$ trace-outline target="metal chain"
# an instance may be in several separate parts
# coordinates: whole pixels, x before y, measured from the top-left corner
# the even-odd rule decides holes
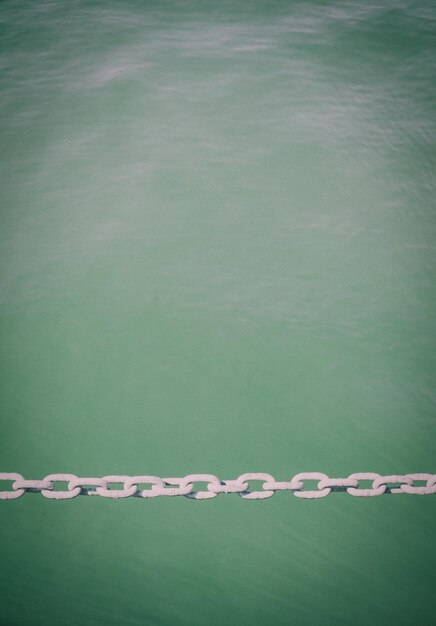
[[[73,474],[51,474],[40,480],[28,480],[18,473],[0,473],[0,481],[12,481],[11,489],[0,491],[0,500],[16,499],[27,493],[40,493],[46,498],[60,500],[75,498],[80,495],[99,496],[116,499],[129,497],[152,498],[163,496],[183,496],[198,500],[204,500],[214,498],[220,494],[236,493],[244,499],[258,500],[272,497],[276,491],[289,491],[298,498],[309,499],[316,499],[328,496],[332,492],[346,492],[352,496],[369,497],[385,494],[399,494],[428,495],[436,493],[436,474],[419,473],[402,475],[382,475],[375,473],[354,473],[345,478],[332,478],[321,472],[297,473],[290,481],[278,482],[272,475],[265,473],[245,473],[233,480],[222,480],[212,474],[190,474],[180,478],[164,478],[148,475],[141,476],[109,475],[102,478],[90,477],[80,478]],[[261,486],[256,490],[250,490],[250,481],[261,481]],[[207,485],[205,489],[195,490],[193,485],[199,482]],[[305,488],[306,481],[311,481],[317,484],[311,488]],[[56,483],[66,483],[65,489],[56,489]],[[370,486],[363,486],[364,482],[370,482]]]

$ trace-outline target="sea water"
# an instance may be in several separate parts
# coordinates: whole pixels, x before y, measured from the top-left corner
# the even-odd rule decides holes
[[[269,472],[282,481],[301,471],[320,471],[339,478],[357,471],[387,473],[436,472],[435,420],[436,328],[435,104],[436,10],[426,1],[124,0],[4,0],[0,5],[1,34],[0,397],[1,420],[0,469],[34,479],[62,471],[90,477],[111,474],[177,476],[204,471],[228,480],[244,472]],[[58,503],[33,494],[1,503],[1,625],[116,625],[225,626],[426,625],[433,623],[434,521],[436,502],[432,497],[393,496],[354,498],[340,492],[312,502],[278,492],[273,499],[251,502],[228,494],[203,503],[183,498],[109,500],[85,497]]]

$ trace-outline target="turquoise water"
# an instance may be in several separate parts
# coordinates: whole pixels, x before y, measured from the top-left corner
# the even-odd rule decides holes
[[[0,470],[37,478],[59,471],[94,477],[117,473],[179,476],[200,471],[231,479],[244,472],[269,472],[282,481],[301,471],[319,471],[341,477],[360,470],[384,473],[435,472],[435,421],[436,327],[435,106],[436,10],[427,2],[141,1],[5,1],[0,4],[1,56],[0,408],[1,412]],[[161,625],[212,626],[429,625],[434,623],[433,589],[436,554],[433,497],[394,496],[366,499],[339,494],[308,502],[280,492],[270,499],[253,503],[229,494],[204,503],[182,498],[112,500],[85,498],[55,503],[35,494],[1,504],[0,624],[8,625]]]

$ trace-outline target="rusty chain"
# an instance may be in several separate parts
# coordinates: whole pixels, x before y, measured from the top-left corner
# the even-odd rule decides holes
[[[214,498],[220,494],[236,493],[244,499],[258,500],[272,497],[276,491],[289,491],[298,498],[315,499],[326,497],[332,492],[347,492],[350,496],[371,497],[386,494],[399,494],[428,495],[436,493],[436,474],[419,473],[402,475],[382,475],[375,473],[354,473],[345,478],[332,478],[321,472],[305,472],[294,475],[289,481],[276,481],[272,475],[265,473],[245,473],[233,480],[222,480],[212,474],[190,474],[180,478],[162,478],[150,475],[135,476],[117,475],[109,475],[101,478],[91,477],[81,478],[73,474],[51,474],[40,480],[28,480],[18,473],[0,473],[0,481],[8,481],[12,483],[10,489],[0,491],[0,500],[16,499],[27,493],[40,493],[46,498],[60,500],[75,498],[80,495],[97,496],[116,499],[129,497],[152,498],[163,496],[183,496],[197,500],[204,500]],[[250,490],[250,484],[253,480],[262,483],[258,489]],[[205,488],[194,490],[195,483],[202,483]],[[316,483],[307,489],[307,481]]]

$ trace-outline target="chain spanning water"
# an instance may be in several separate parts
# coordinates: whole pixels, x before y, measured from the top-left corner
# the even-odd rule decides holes
[[[99,496],[118,499],[134,496],[144,498],[153,498],[161,496],[185,496],[199,501],[214,498],[220,494],[236,494],[245,499],[258,500],[272,497],[276,491],[289,491],[299,498],[316,499],[328,496],[333,491],[345,491],[352,496],[371,497],[388,493],[393,494],[431,495],[436,493],[436,474],[420,473],[401,475],[383,475],[368,472],[354,473],[345,478],[332,478],[321,472],[301,472],[292,477],[290,481],[276,481],[272,475],[267,473],[244,473],[234,480],[222,480],[212,474],[189,474],[179,478],[163,478],[151,475],[128,476],[124,475],[109,475],[101,478],[93,477],[79,477],[73,474],[51,474],[40,480],[29,480],[17,473],[0,473],[0,480],[13,481],[12,490],[0,490],[0,499],[16,499],[27,493],[39,492],[46,498],[60,500],[72,499],[80,495]],[[263,483],[261,489],[250,491],[249,481],[259,481]],[[317,481],[317,489],[304,489],[304,481]],[[67,490],[55,490],[56,482],[68,482]],[[206,490],[193,490],[196,482],[208,483]],[[370,488],[362,488],[361,481],[372,481]],[[111,483],[122,484],[122,488],[111,488]],[[151,485],[151,487],[140,489],[143,484]],[[426,485],[416,485],[417,481]]]

